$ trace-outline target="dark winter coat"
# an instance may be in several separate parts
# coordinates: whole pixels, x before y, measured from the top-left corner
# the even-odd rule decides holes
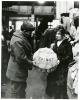
[[[66,40],[68,39],[63,40],[63,41],[59,46],[58,48],[57,46],[57,42],[55,43],[55,47],[53,49],[57,54],[59,61],[60,59],[60,63],[57,67],[56,70],[48,74],[47,81],[47,90],[46,88],[47,94],[53,95],[55,92],[55,94],[59,93],[59,94],[63,92],[64,92],[64,95],[66,93],[67,89],[66,90],[67,86],[67,80],[68,66],[71,61],[72,61],[73,57],[72,48],[71,44]]]
[[[56,71],[56,75],[58,76],[56,76],[58,80],[59,79],[60,81],[60,76],[63,76],[63,81],[65,78],[66,80],[68,68],[69,63],[71,62],[73,58],[72,47],[70,43],[69,43],[67,39],[65,39],[65,41],[64,39],[62,43],[61,43],[59,47],[57,47],[57,41],[55,44],[55,48],[53,49],[57,54],[58,58],[60,61],[60,63],[55,71]],[[66,78],[65,76],[66,74]],[[55,79],[56,79],[56,78],[55,78]],[[62,80],[61,80],[61,81],[62,81]]]
[[[17,81],[26,81],[26,80],[28,76],[28,69],[31,69],[32,65],[31,60],[32,58],[31,57],[32,53],[31,55],[32,51],[31,46],[27,37],[26,39],[21,31],[19,31],[14,33],[10,43],[11,49],[11,53],[8,65],[8,69],[7,70],[6,75],[10,80]]]
[[[72,61],[73,57],[72,48],[71,44],[66,40],[68,39],[66,39],[64,40],[63,41],[59,46],[58,48],[57,46],[57,42],[55,43],[55,47],[53,49],[57,54],[58,58],[60,61],[60,63],[57,67],[55,71],[50,74],[54,73],[53,74],[52,76],[55,77],[52,79],[57,81],[60,80],[61,81],[66,79],[67,77],[68,66],[71,61]],[[64,77],[61,79],[59,78]]]

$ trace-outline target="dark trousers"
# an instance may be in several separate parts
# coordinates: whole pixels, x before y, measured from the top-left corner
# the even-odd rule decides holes
[[[11,86],[11,98],[19,98],[17,99],[22,98],[26,98],[26,92],[25,91],[27,84],[26,82],[18,82],[12,81],[10,82]]]

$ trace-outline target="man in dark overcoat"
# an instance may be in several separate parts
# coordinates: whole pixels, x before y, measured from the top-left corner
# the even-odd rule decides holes
[[[14,32],[14,34],[13,35],[10,43],[11,51],[10,57],[7,70],[6,75],[9,80],[10,80],[11,90],[11,98],[25,98],[25,93],[26,85],[26,83],[27,85],[26,80],[28,76],[28,70],[31,70],[32,68],[33,63],[32,58],[32,48],[30,43],[31,39],[31,34],[34,29],[35,29],[33,25],[29,22],[23,22],[23,24],[21,26],[21,30],[19,31]]]

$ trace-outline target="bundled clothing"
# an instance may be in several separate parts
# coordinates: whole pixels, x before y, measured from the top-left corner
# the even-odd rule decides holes
[[[55,45],[53,49],[57,54],[58,58],[60,61],[59,65],[57,66],[56,70],[48,74],[47,79],[47,84],[46,93],[50,96],[52,97],[53,95],[53,97],[58,99],[62,98],[63,99],[67,99],[68,98],[67,95],[67,80],[68,66],[70,62],[71,62],[73,58],[72,47],[70,43],[69,43],[67,39],[64,39],[58,47],[57,42],[56,40]]]
[[[10,37],[10,41],[12,37],[14,32],[16,31],[13,29],[9,32]]]

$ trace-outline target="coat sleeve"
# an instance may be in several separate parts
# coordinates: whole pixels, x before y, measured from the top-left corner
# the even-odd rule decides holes
[[[65,55],[62,57],[61,57],[60,61],[63,62],[70,63],[71,62],[73,58],[72,47],[70,44],[69,42],[68,45],[67,43],[64,49],[65,51]]]
[[[11,54],[14,58],[14,62],[15,61],[19,64],[27,64],[32,65],[33,64],[31,60],[30,61],[25,53],[25,50],[24,52],[23,46],[21,42],[18,41],[16,42],[12,45],[11,46]]]

